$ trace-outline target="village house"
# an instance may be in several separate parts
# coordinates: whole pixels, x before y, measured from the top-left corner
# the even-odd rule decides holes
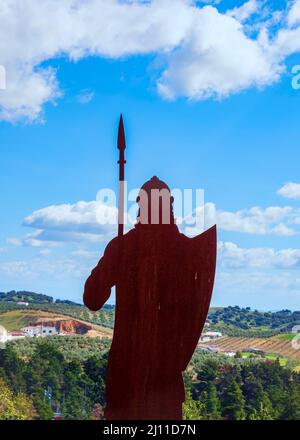
[[[209,331],[202,333],[199,343],[200,342],[208,342],[214,340],[215,340],[222,337],[222,333],[220,332]]]
[[[23,338],[27,337],[26,336],[26,334],[22,331],[13,331],[8,333],[8,340],[13,340]]]
[[[37,325],[35,326],[27,326],[23,328],[22,327],[22,331],[26,334],[26,336],[34,337],[47,336],[51,336],[59,334],[55,326],[49,326]]]

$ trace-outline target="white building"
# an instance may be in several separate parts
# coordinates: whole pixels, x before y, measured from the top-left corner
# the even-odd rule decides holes
[[[21,301],[17,301],[17,304],[20,305],[29,306],[29,303],[27,302]]]
[[[40,327],[42,326],[28,326],[23,328],[22,327],[22,331],[28,336],[34,337],[39,335],[41,330]]]
[[[13,340],[23,338],[27,337],[26,336],[26,334],[22,331],[13,331],[8,333],[8,339],[6,340]]]
[[[59,333],[58,332],[55,326],[49,326],[37,325],[35,326],[29,326],[22,328],[22,330],[26,335],[27,336],[33,337],[48,336],[56,335]]]
[[[57,331],[55,326],[51,327],[47,326],[42,326],[41,332],[41,336],[46,336],[57,335],[58,333],[58,331]]]
[[[212,340],[214,340],[222,337],[222,333],[220,332],[206,331],[208,332],[205,332],[201,335],[200,342],[208,342]]]
[[[236,353],[237,352],[225,351],[224,350],[224,355],[228,356],[229,357],[235,357]]]

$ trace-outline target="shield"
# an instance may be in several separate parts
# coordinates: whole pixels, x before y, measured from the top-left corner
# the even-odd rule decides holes
[[[184,256],[183,261],[183,271],[185,288],[181,299],[182,315],[182,333],[180,337],[180,354],[182,371],[185,370],[195,350],[201,334],[207,316],[212,294],[215,276],[217,239],[216,226],[213,227],[201,234],[193,238],[187,238],[183,251]]]

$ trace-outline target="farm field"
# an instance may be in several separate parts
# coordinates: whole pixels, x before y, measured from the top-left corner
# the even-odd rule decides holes
[[[282,357],[280,355],[279,360],[279,362],[282,367],[286,366],[288,361],[288,358]],[[267,354],[263,356],[266,359],[273,360],[273,361],[277,359],[278,357],[278,355],[274,354]],[[242,357],[244,357],[248,358],[254,355],[252,354],[254,353],[247,352],[243,352],[241,353]]]
[[[254,349],[261,350],[267,354],[274,355],[278,355],[283,357],[292,359],[300,361],[300,350],[294,349],[291,343],[291,338],[284,338],[283,335],[267,338],[255,338],[237,337],[233,337],[225,336],[217,340],[211,341],[212,342],[201,343],[201,345],[206,346],[214,345],[220,348],[227,351],[240,352],[248,352]]]

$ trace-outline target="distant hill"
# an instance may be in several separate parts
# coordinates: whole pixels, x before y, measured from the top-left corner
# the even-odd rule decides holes
[[[300,324],[300,311],[283,310],[275,312],[263,312],[256,310],[252,310],[250,307],[242,308],[238,306],[230,306],[226,307],[214,307],[210,308],[208,316],[209,330],[218,331],[229,336],[244,337],[269,337],[281,333],[290,333],[293,327]],[[84,305],[69,300],[53,299],[53,297],[39,293],[27,291],[13,291],[5,293],[0,291],[0,325],[1,323],[1,313],[22,308],[38,310],[66,315],[71,317],[95,324],[104,326],[113,329],[114,323],[115,305],[106,304],[99,312],[90,312]],[[16,304],[19,302],[25,302],[29,305]]]
[[[37,304],[45,304],[50,303],[48,304],[54,303],[71,305],[76,306],[82,306],[82,304],[77,303],[73,301],[67,300],[63,300],[57,299],[54,301],[53,297],[44,294],[28,291],[17,291],[13,290],[8,292],[0,292],[0,302],[25,302]]]
[[[36,310],[32,308],[28,309],[18,309],[2,311],[0,313],[0,325],[4,326],[9,331],[17,331],[29,325],[33,325],[42,324],[48,326],[54,327],[67,334],[85,334],[86,336],[95,337],[97,336],[111,338],[112,334],[112,329],[98,324],[94,324],[84,319],[78,317],[70,316],[53,311],[47,311],[38,309]]]
[[[257,333],[265,334],[265,336],[269,336],[280,333],[289,333],[293,327],[300,324],[300,311],[283,310],[275,312],[260,312],[257,310],[253,310],[249,307],[245,308],[241,308],[238,306],[230,306],[222,308],[214,308],[210,309],[208,317],[209,324],[213,329],[232,336],[256,336]]]
[[[41,304],[48,303],[53,303],[53,297],[44,294],[27,291],[17,291],[13,290],[11,291],[6,293],[4,292],[0,292],[0,301],[3,302],[3,301],[8,302],[15,302],[22,301],[30,303],[37,303]]]
[[[84,306],[69,300],[57,300],[54,302],[52,297],[31,292],[13,292],[3,293],[0,300],[0,324],[9,329],[18,329],[28,324],[31,320],[31,311],[35,311],[35,316],[42,315],[43,312],[62,315],[93,324],[98,325],[112,329],[114,325],[114,306],[106,305],[98,312],[91,312]]]

